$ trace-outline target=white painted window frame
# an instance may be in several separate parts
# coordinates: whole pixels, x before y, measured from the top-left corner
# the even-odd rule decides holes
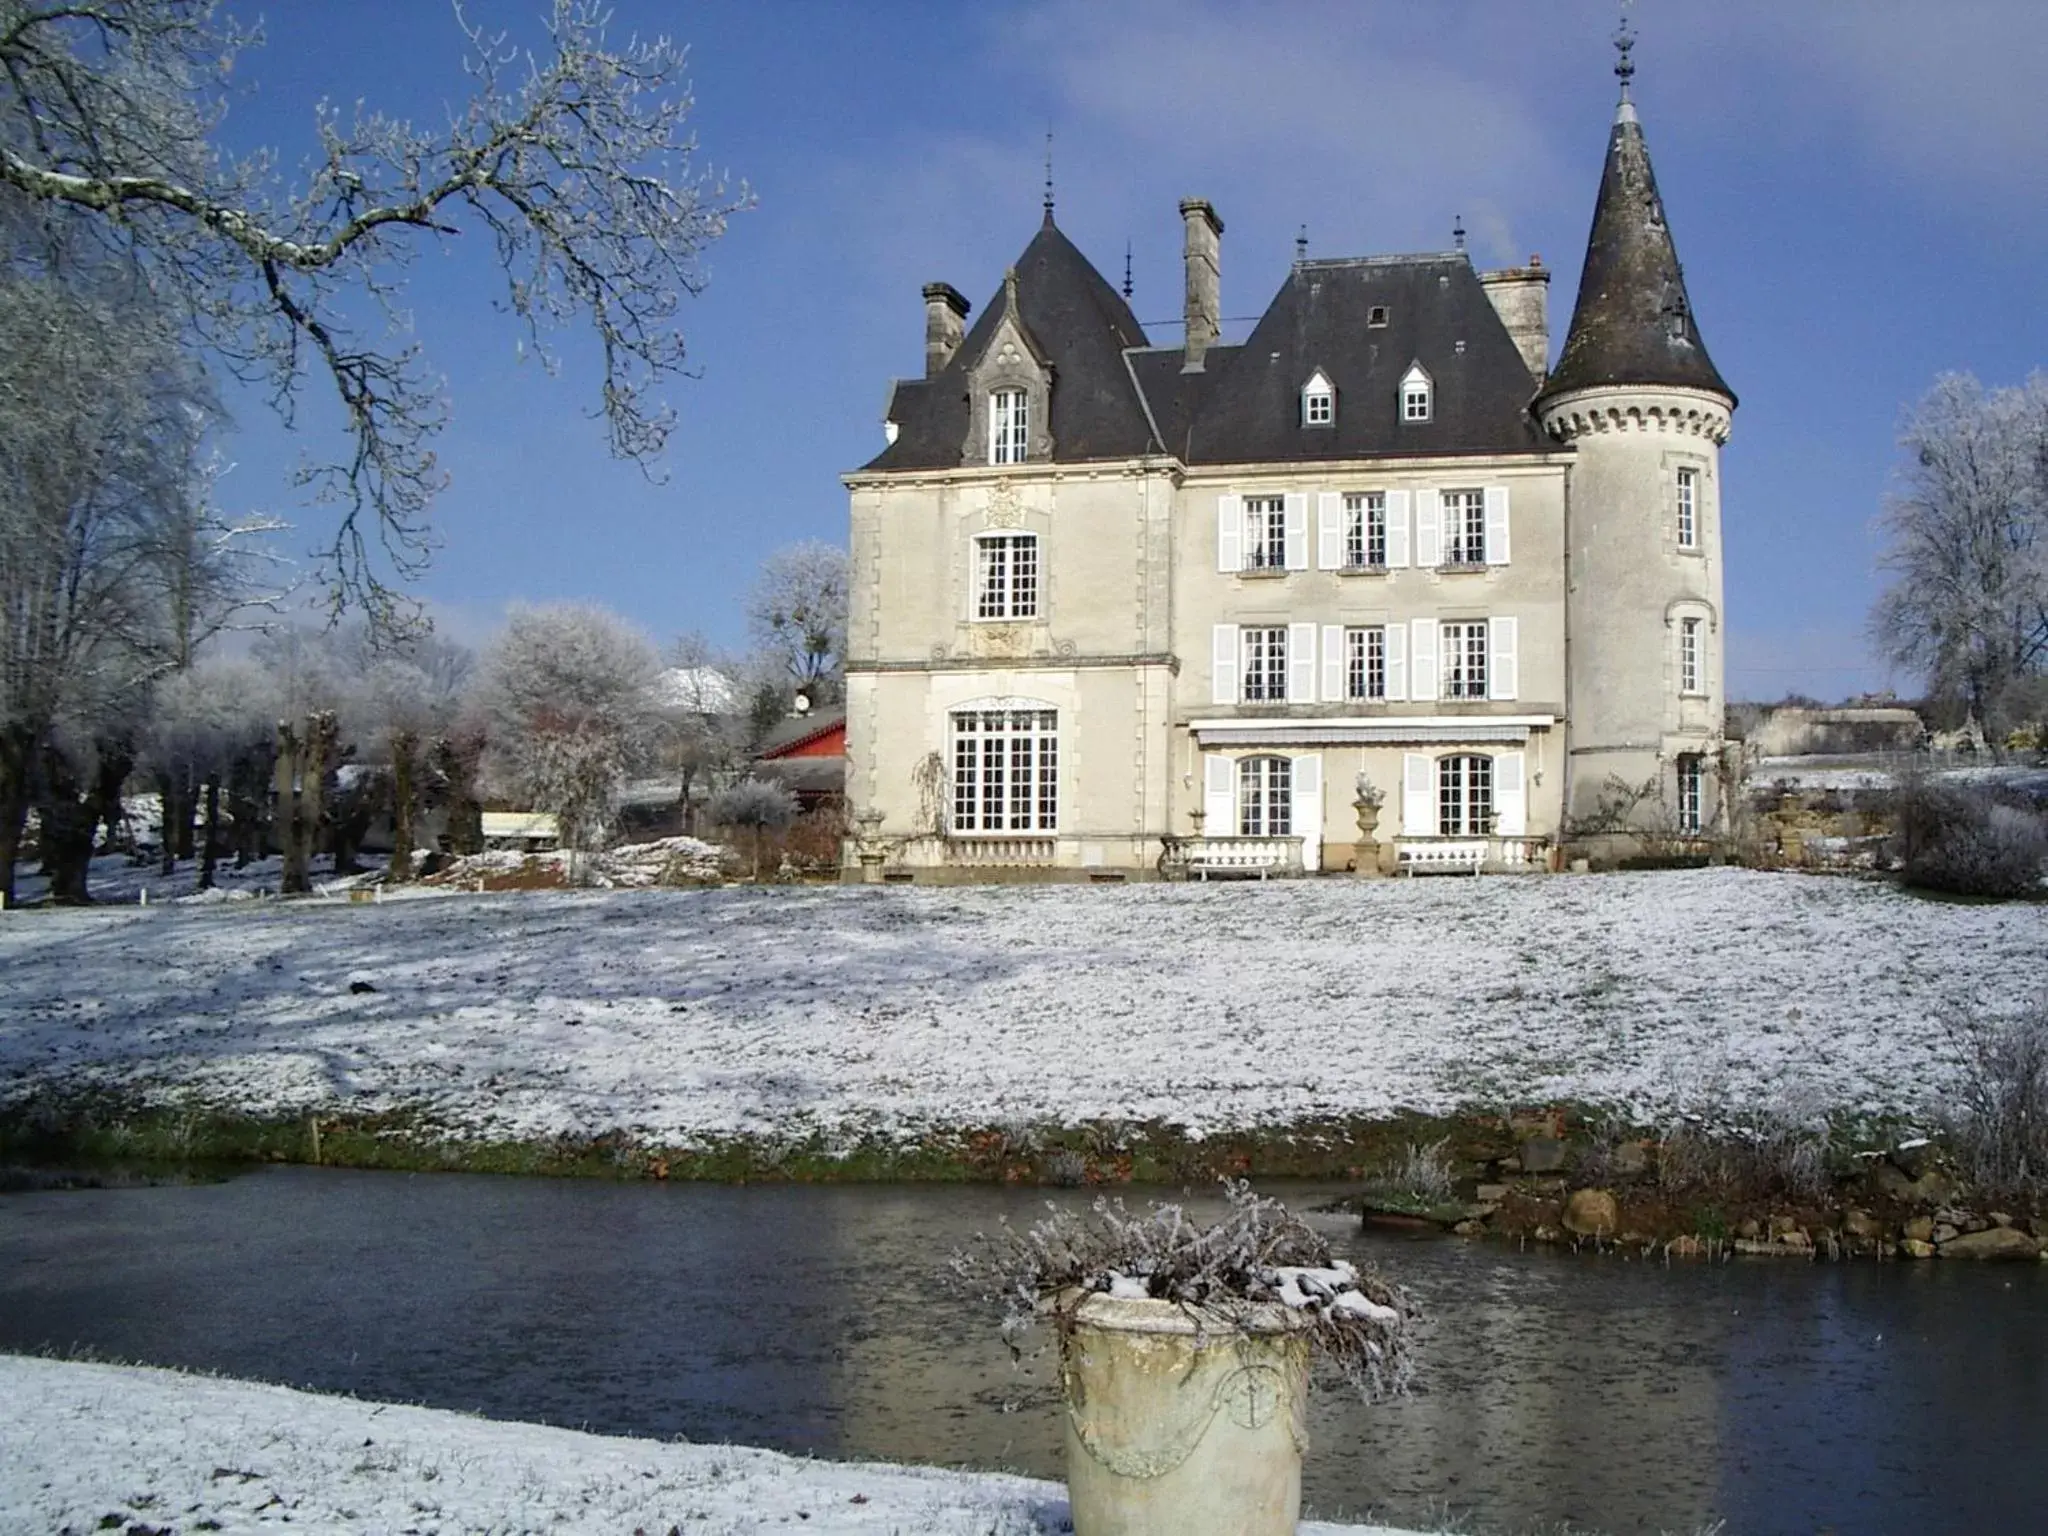
[[[1056,833],[1059,820],[1059,753],[1058,710],[1025,700],[1020,708],[961,707],[948,711],[949,765],[952,778],[949,835],[988,836]]]
[[[975,621],[1006,622],[1035,619],[1041,615],[1042,563],[1039,536],[1034,533],[1005,530],[976,534]],[[1028,570],[1018,556],[1029,551]]]
[[[1021,387],[1007,386],[991,390],[989,398],[989,464],[994,465],[1020,464],[1027,460],[1029,447],[1029,393]]]

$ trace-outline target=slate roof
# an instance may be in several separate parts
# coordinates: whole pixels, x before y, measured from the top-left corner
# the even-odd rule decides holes
[[[1548,447],[1528,407],[1537,384],[1464,253],[1298,261],[1248,339],[1219,365],[1213,348],[1207,362],[1217,377],[1204,386],[1187,428],[1187,443],[1174,449],[1189,464],[1531,452]],[[1434,385],[1432,416],[1427,423],[1400,420],[1399,383],[1418,361]],[[1319,369],[1336,389],[1335,423],[1311,428],[1301,423],[1300,390]],[[1384,308],[1384,322],[1374,325],[1374,310]]]
[[[1128,306],[1048,217],[1017,263],[1018,308],[1029,339],[1053,367],[1052,414],[1055,462],[1124,458],[1166,451],[1190,465],[1539,452],[1549,449],[1529,408],[1538,385],[1463,252],[1297,262],[1245,343],[1208,348],[1203,370],[1184,373],[1182,349],[1150,347]],[[943,469],[961,466],[967,445],[970,377],[1008,307],[1001,289],[946,367],[935,378],[898,382],[888,412],[899,433],[867,470]],[[1302,425],[1300,389],[1318,369],[1333,383],[1338,402],[1332,427]],[[1399,384],[1417,361],[1432,377],[1433,412],[1427,423],[1401,421]]]
[[[1654,385],[1703,389],[1736,401],[1704,347],[1685,288],[1682,272],[1635,107],[1624,99],[1613,127],[1570,330],[1556,368],[1542,391],[1545,399],[1574,389],[1603,385]]]
[[[1050,424],[1056,463],[1134,457],[1152,450],[1152,434],[1123,354],[1127,348],[1145,348],[1148,340],[1125,301],[1057,227],[1048,211],[1039,230],[1016,262],[1019,317],[1028,336],[1053,369]],[[1009,306],[1000,288],[946,367],[933,378],[898,382],[886,418],[898,424],[898,438],[864,468],[871,470],[954,468],[962,464],[969,422],[968,381]]]

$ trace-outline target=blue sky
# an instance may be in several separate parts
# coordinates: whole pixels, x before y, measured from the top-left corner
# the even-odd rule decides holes
[[[457,638],[482,639],[514,600],[589,599],[617,608],[662,640],[692,629],[737,646],[743,594],[764,554],[798,538],[844,539],[846,502],[838,477],[877,452],[888,379],[922,371],[922,283],[950,280],[981,309],[1038,224],[1045,131],[1052,128],[1059,223],[1115,282],[1130,242],[1141,321],[1179,317],[1179,198],[1208,196],[1224,218],[1224,313],[1254,317],[1281,283],[1302,223],[1315,256],[1444,248],[1461,213],[1481,266],[1541,256],[1552,268],[1553,350],[1567,325],[1613,106],[1612,3],[1229,3],[1225,0],[1016,0],[1003,4],[617,1],[614,31],[667,31],[690,45],[702,161],[747,182],[759,201],[709,254],[711,285],[682,315],[698,377],[672,391],[681,420],[658,484],[605,456],[588,350],[566,337],[559,377],[517,359],[517,329],[492,308],[493,274],[481,236],[426,251],[408,282],[416,336],[448,384],[454,421],[439,448],[454,481],[434,511],[443,545],[419,591]],[[1948,368],[2011,383],[2048,361],[2048,92],[2048,9],[2031,0],[1644,1],[1635,91],[1706,343],[1742,402],[1725,456],[1730,696],[1839,695],[1889,682],[1862,638],[1878,585],[1876,528],[1901,409]],[[439,0],[307,0],[266,10],[235,0],[238,13],[263,16],[269,43],[240,66],[227,134],[301,158],[320,96],[430,120],[463,94],[459,33]],[[291,508],[289,445],[256,398],[237,399],[228,506],[285,510],[314,538],[322,511]],[[468,0],[471,15],[537,40],[541,0]]]

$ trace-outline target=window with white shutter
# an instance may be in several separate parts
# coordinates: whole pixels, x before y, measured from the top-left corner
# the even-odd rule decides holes
[[[1404,755],[1403,784],[1403,836],[1424,837],[1436,835],[1436,801],[1432,758],[1425,754],[1409,753]]]
[[[1288,570],[1305,570],[1309,567],[1308,544],[1308,497],[1306,493],[1287,493],[1284,497],[1284,568]]]
[[[1220,624],[1212,627],[1212,704],[1233,704],[1239,701],[1240,636],[1236,625]]]
[[[1346,644],[1346,630],[1343,626],[1329,625],[1322,628],[1322,680],[1320,696],[1324,702],[1335,702],[1349,697],[1346,674],[1347,657]]]
[[[1507,487],[1487,487],[1484,492],[1485,562],[1490,565],[1503,565],[1510,562],[1509,491]]]
[[[1443,564],[1442,514],[1440,493],[1435,488],[1415,491],[1415,564],[1425,570]]]
[[[1210,836],[1229,836],[1235,834],[1235,796],[1234,765],[1230,758],[1217,754],[1206,754],[1204,760],[1204,833]]]
[[[1450,566],[1475,566],[1487,563],[1487,519],[1484,493],[1478,489],[1442,491],[1439,496],[1442,548],[1441,563]]]
[[[1237,803],[1236,834],[1243,836],[1292,836],[1293,818],[1292,758],[1258,755],[1239,759],[1237,765]]]
[[[1405,701],[1409,696],[1409,673],[1406,642],[1409,634],[1408,626],[1398,623],[1384,625],[1386,696],[1391,701]]]
[[[1518,620],[1513,617],[1496,617],[1488,621],[1489,643],[1489,696],[1496,700],[1515,700],[1518,696]]]
[[[1491,833],[1494,826],[1494,758],[1475,754],[1452,754],[1437,760],[1437,831],[1443,836],[1483,836]]]
[[[1288,629],[1283,626],[1246,626],[1239,631],[1242,642],[1242,699],[1247,702],[1284,702],[1288,698],[1289,674],[1287,657],[1288,645]]]
[[[1527,834],[1527,807],[1525,753],[1518,751],[1496,753],[1493,759],[1494,830],[1497,835],[1504,837],[1519,837]]]
[[[1279,496],[1248,496],[1241,499],[1244,512],[1243,568],[1249,570],[1282,570],[1288,568],[1290,549],[1287,497]]]
[[[1292,833],[1302,838],[1301,855],[1303,870],[1308,873],[1319,873],[1323,815],[1322,759],[1318,753],[1292,757]]]
[[[1244,513],[1240,497],[1234,494],[1222,494],[1218,499],[1217,532],[1217,567],[1220,572],[1239,572],[1243,566]]]
[[[1316,624],[1310,623],[1296,623],[1288,626],[1286,655],[1288,667],[1286,689],[1287,702],[1299,704],[1315,703]]]
[[[1436,700],[1439,695],[1438,653],[1438,623],[1431,619],[1416,619],[1410,623],[1410,698],[1417,701]]]
[[[1411,493],[1404,490],[1386,492],[1387,565],[1391,568],[1401,568],[1410,564],[1410,537]]]

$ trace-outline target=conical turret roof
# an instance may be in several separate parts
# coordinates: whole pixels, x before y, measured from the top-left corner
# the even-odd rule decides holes
[[[1571,390],[1602,385],[1642,385],[1702,389],[1736,400],[1706,351],[1691,306],[1636,109],[1624,94],[1613,127],[1571,326],[1557,366],[1538,397],[1546,400]]]

